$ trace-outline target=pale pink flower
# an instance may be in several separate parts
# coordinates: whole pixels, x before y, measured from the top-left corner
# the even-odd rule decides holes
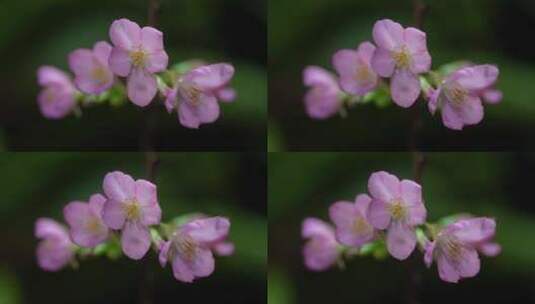
[[[359,247],[373,240],[375,233],[374,227],[368,222],[367,217],[368,209],[372,199],[366,194],[359,194],[353,202],[342,201],[334,203],[329,209],[329,214],[336,227],[336,237],[339,242],[344,245]]]
[[[305,105],[307,114],[312,118],[317,119],[326,119],[336,114],[342,106],[342,101],[340,97],[341,91],[338,84],[338,81],[333,74],[320,67],[314,66],[307,66],[303,72],[303,83],[310,88],[305,96]]]
[[[378,85],[379,78],[371,66],[371,59],[377,47],[367,41],[360,44],[356,50],[344,49],[337,51],[332,58],[333,65],[340,76],[340,86],[345,92],[361,96],[373,90]]]
[[[41,240],[37,248],[37,257],[38,265],[43,269],[47,271],[57,271],[69,264],[74,256],[73,246],[66,228],[54,220],[47,218],[39,218],[35,224],[35,236]]]
[[[404,180],[400,181],[397,177],[384,171],[372,173],[369,179],[368,184],[369,193],[371,194],[372,200],[368,210],[368,221],[376,228],[382,230],[387,230],[386,239],[387,250],[393,257],[399,260],[403,260],[410,256],[416,245],[416,234],[413,228],[425,222],[427,212],[422,199],[421,186],[415,182],[410,180]]]
[[[94,46],[92,50],[88,49],[78,49],[70,53],[68,59],[70,68],[75,73],[75,79],[74,81],[78,89],[83,92],[89,94],[99,94],[105,91],[111,87],[114,81],[114,76],[108,65],[109,57],[113,47],[108,43],[104,41],[99,41]]]
[[[142,107],[147,106],[153,99],[157,92],[157,82],[154,73],[160,72],[166,69],[168,64],[168,56],[164,49],[162,32],[152,27],[146,27],[140,28],[138,24],[127,19],[123,18],[113,22],[110,28],[109,35],[114,46],[109,59],[109,65],[112,71],[117,75],[124,77],[128,77],[127,82],[127,91],[129,99],[135,104]]]
[[[101,213],[106,199],[102,194],[93,194],[90,198],[88,203],[79,201],[73,201],[66,205],[63,210],[65,220],[66,220],[70,227],[70,234],[73,241],[78,245],[84,247],[94,247],[99,244],[104,242],[108,236],[108,228],[103,222]]]
[[[38,96],[38,103],[43,116],[50,119],[58,119],[66,116],[73,111],[76,105],[75,100],[75,96],[76,90],[70,77],[62,71],[52,66],[41,66],[38,70],[37,74],[38,82],[43,88]]]
[[[340,254],[338,247],[339,245],[335,237],[335,232],[332,226],[325,222],[316,218],[308,218],[303,221],[302,228],[302,237],[306,239],[307,241],[303,249],[303,254],[305,262],[305,266],[309,269],[315,271],[322,271],[326,270],[335,264]]]
[[[428,72],[431,66],[431,57],[427,49],[426,34],[420,30],[412,27],[404,28],[398,23],[388,19],[384,19],[376,22],[373,28],[373,38],[377,48],[371,60],[371,64],[376,73],[382,77],[391,78],[390,88],[393,101],[398,105],[405,108],[412,106],[420,94],[421,89],[418,75],[422,73]]]

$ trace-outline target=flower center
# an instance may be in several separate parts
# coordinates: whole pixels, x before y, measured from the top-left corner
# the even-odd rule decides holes
[[[196,242],[190,236],[186,235],[180,235],[176,237],[175,236],[173,243],[175,252],[176,251],[183,258],[190,261],[194,259],[196,255],[198,246]]]
[[[93,233],[97,233],[101,231],[102,227],[98,218],[94,217],[91,217],[86,223],[86,229],[89,231]]]
[[[141,209],[139,203],[135,200],[127,202],[123,205],[123,211],[125,215],[125,217],[129,220],[136,220],[140,218],[141,213]]]
[[[392,218],[395,220],[401,220],[405,218],[407,213],[407,208],[403,205],[403,201],[399,200],[395,200],[389,205],[388,209]]]
[[[455,105],[461,105],[464,101],[468,93],[466,90],[458,86],[452,86],[454,87],[450,87],[446,90],[446,94],[449,100]]]
[[[353,231],[357,234],[362,234],[366,232],[370,229],[370,225],[362,217],[358,216],[353,223]]]
[[[399,50],[395,51],[392,52],[392,57],[395,63],[397,68],[408,68],[410,65],[411,61],[411,57],[409,52],[406,47],[407,46],[402,46]]]
[[[104,83],[108,81],[108,76],[107,72],[103,67],[99,66],[91,70],[91,78],[92,78],[98,82],[100,83]]]
[[[462,252],[462,245],[456,238],[450,237],[442,237],[439,239],[440,247],[444,252],[447,256],[453,260],[458,260],[461,258]]]
[[[200,98],[202,91],[197,87],[195,85],[187,84],[182,83],[180,86],[180,92],[183,97],[188,100],[191,104],[195,105],[195,106],[199,104],[201,100]]]
[[[132,65],[136,67],[142,67],[144,66],[147,55],[143,50],[139,49],[140,50],[131,51],[129,55],[132,62]]]
[[[362,82],[369,82],[372,77],[372,76],[369,69],[366,66],[362,65],[358,65],[356,69],[355,80]]]

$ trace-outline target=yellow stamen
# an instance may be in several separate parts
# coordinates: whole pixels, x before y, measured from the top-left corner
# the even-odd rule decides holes
[[[135,201],[128,202],[123,205],[123,210],[127,219],[130,220],[135,220],[139,219],[141,213],[141,209],[139,204],[138,202],[134,200]]]
[[[108,73],[106,71],[103,67],[99,66],[98,66],[91,71],[91,78],[95,80],[100,83],[104,83],[108,81],[109,79]]]
[[[452,87],[451,87],[446,90],[446,94],[449,100],[455,105],[459,105],[463,103],[466,98],[468,94],[468,92],[462,88],[458,86],[454,86]]]
[[[411,62],[411,57],[409,52],[405,46],[403,46],[400,50],[394,51],[392,53],[392,58],[393,58],[397,68],[407,68],[410,66]]]
[[[353,231],[357,234],[363,234],[370,230],[371,226],[361,217],[360,216],[356,218],[353,224]]]
[[[388,209],[390,213],[392,218],[395,220],[401,220],[405,218],[407,213],[406,207],[404,206],[402,201],[398,200],[394,200],[389,206]]]
[[[197,251],[197,243],[190,237],[186,235],[178,235],[174,240],[174,248],[179,255],[183,258],[190,261],[194,259],[196,255]]]
[[[101,231],[102,229],[102,227],[98,218],[95,217],[91,217],[86,223],[86,229],[91,232],[93,233],[97,233]]]
[[[137,51],[131,51],[129,55],[132,62],[132,65],[136,67],[143,67],[145,63],[146,58],[146,54],[144,51],[140,50],[135,50]]]

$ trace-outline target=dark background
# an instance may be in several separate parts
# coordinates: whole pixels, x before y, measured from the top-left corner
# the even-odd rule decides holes
[[[356,48],[361,41],[372,40],[371,30],[376,19],[391,18],[406,26],[413,24],[413,13],[412,0],[391,1],[387,0],[269,0],[268,62],[269,66],[269,149],[273,151],[286,150],[318,150],[325,151],[354,149],[365,150],[406,150],[414,109],[407,110],[394,105],[381,109],[373,105],[361,105],[349,111],[348,118],[333,117],[325,121],[318,121],[308,118],[305,113],[303,99],[306,89],[302,83],[302,70],[308,65],[318,65],[334,71],[331,66],[331,58],[336,50],[344,48]],[[535,40],[531,39],[535,25],[535,0],[422,0],[428,5],[429,9],[424,21],[424,28],[427,33],[429,50],[433,60],[433,69],[455,60],[466,59],[481,63],[496,63],[500,69],[498,88],[503,90],[504,98],[501,104],[485,106],[485,117],[481,124],[466,127],[462,132],[450,130],[443,126],[440,115],[431,116],[424,101],[417,104],[423,120],[420,148],[427,150],[510,149],[534,148],[535,120]]]
[[[106,173],[115,170],[121,170],[137,179],[145,176],[144,153],[0,153],[2,195],[0,205],[0,304],[40,303],[139,303],[145,266],[153,279],[153,303],[265,303],[266,292],[267,237],[266,202],[266,173],[265,154],[215,153],[160,153],[160,161],[155,182],[157,186],[159,202],[163,210],[162,221],[168,221],[178,216],[193,212],[227,216],[231,221],[230,240],[235,243],[236,252],[233,256],[216,258],[216,270],[210,277],[199,280],[192,284],[185,284],[175,280],[168,264],[163,270],[152,250],[141,262],[122,257],[115,262],[102,257],[81,262],[78,271],[67,268],[55,273],[46,272],[37,267],[35,252],[38,241],[33,235],[34,223],[38,217],[50,217],[63,222],[62,209],[71,200],[87,200],[91,194],[102,191],[102,181]]]
[[[0,145],[3,149],[22,150],[133,150],[139,147],[140,135],[145,127],[144,120],[149,109],[138,107],[129,102],[120,108],[99,106],[84,110],[82,118],[72,116],[56,121],[48,120],[41,116],[36,99],[39,89],[35,79],[38,66],[46,64],[68,69],[67,54],[78,47],[90,48],[98,40],[109,40],[108,30],[113,20],[124,17],[128,18],[143,26],[146,22],[148,0],[22,0],[14,1],[0,0],[0,7]],[[266,118],[266,13],[267,5],[265,0],[160,0],[161,6],[157,27],[164,33],[164,44],[170,59],[170,64],[186,60],[202,58],[212,62],[230,62],[237,68],[232,84],[238,92],[238,99],[232,104],[221,104],[221,116],[217,122],[203,126],[198,130],[191,130],[180,126],[176,113],[169,115],[157,100],[153,101],[154,117],[153,145],[160,150],[265,150]]]
[[[358,193],[367,192],[367,182],[370,174],[379,170],[386,170],[402,179],[412,179],[412,154],[406,153],[319,153],[278,153],[269,155],[269,172],[268,183],[269,249],[268,292],[270,304],[319,303],[407,303],[407,262],[402,263],[390,258],[380,261],[370,258],[358,257],[348,263],[345,271],[334,269],[322,273],[312,272],[305,269],[301,252],[304,242],[300,237],[301,221],[310,215],[328,221],[328,206],[338,200],[353,200]],[[533,201],[533,182],[535,178],[535,153],[486,153],[427,153],[422,182],[423,196],[428,212],[428,221],[435,221],[445,216],[463,212],[468,212],[477,215],[494,217],[498,223],[496,239],[502,246],[502,254],[495,258],[481,257],[481,271],[475,278],[467,279],[456,285],[440,281],[435,262],[431,269],[425,269],[421,253],[414,253],[410,261],[421,280],[421,285],[417,291],[420,303],[535,303],[535,242],[533,236],[535,229],[535,205]]]

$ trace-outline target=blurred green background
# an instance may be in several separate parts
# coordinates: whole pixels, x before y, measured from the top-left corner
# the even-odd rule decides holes
[[[269,89],[269,147],[270,151],[299,150],[318,150],[327,151],[354,148],[369,150],[385,149],[392,150],[404,150],[407,144],[413,112],[394,105],[381,109],[373,105],[362,105],[350,110],[347,118],[334,117],[324,121],[318,121],[308,118],[305,113],[303,99],[306,89],[302,83],[302,70],[308,65],[318,65],[332,70],[330,57],[340,48],[356,48],[360,42],[372,39],[371,34],[374,21],[384,18],[391,18],[406,26],[413,24],[412,0],[393,1],[389,0],[269,0],[268,38]],[[485,107],[485,117],[482,123],[459,132],[452,131],[443,126],[440,116],[431,117],[423,101],[419,105],[423,121],[423,129],[420,144],[426,150],[481,148],[497,149],[534,147],[532,136],[535,132],[535,40],[531,39],[535,25],[535,0],[422,0],[429,8],[424,24],[428,39],[428,47],[433,59],[433,68],[460,59],[470,60],[479,63],[496,63],[500,69],[498,88],[504,91],[504,99],[500,105]]]
[[[408,153],[270,153],[268,185],[269,247],[268,294],[269,304],[316,303],[407,303],[407,262],[401,263],[390,258],[379,262],[371,258],[357,258],[347,263],[346,271],[334,269],[321,273],[312,272],[305,269],[301,252],[304,242],[300,237],[301,221],[310,215],[328,221],[328,207],[336,200],[352,200],[356,195],[367,191],[367,181],[370,174],[379,170],[387,170],[402,179],[412,179],[412,155]],[[444,216],[463,212],[494,217],[497,222],[497,240],[503,247],[502,254],[495,258],[482,258],[481,270],[477,277],[465,280],[456,285],[443,282],[439,279],[435,263],[430,270],[425,268],[422,256],[419,252],[413,255],[412,263],[420,277],[419,303],[535,303],[535,242],[533,236],[535,229],[535,205],[533,201],[533,181],[535,177],[535,153],[470,153],[428,153],[422,181],[423,195],[428,212],[428,221],[435,221]]]
[[[77,272],[68,268],[56,273],[45,272],[38,268],[35,258],[36,240],[33,235],[34,221],[39,217],[50,217],[63,222],[62,209],[71,200],[86,200],[93,193],[102,191],[102,179],[107,172],[120,169],[138,179],[145,176],[145,155],[140,153],[11,153],[0,153],[2,196],[0,207],[0,304],[41,303],[138,303],[144,268],[143,262],[136,262],[124,257],[116,261],[98,258],[82,262]],[[170,267],[161,268],[153,251],[144,260],[153,278],[153,303],[265,303],[266,293],[267,237],[266,206],[266,173],[265,154],[215,153],[159,153],[160,161],[155,182],[158,188],[158,198],[163,211],[162,222],[186,213],[197,212],[230,217],[231,223],[230,240],[235,243],[236,251],[233,256],[216,258],[216,269],[213,275],[192,284],[184,284],[175,280]]]
[[[2,149],[33,150],[69,149],[74,150],[130,150],[138,148],[147,110],[137,107],[130,103],[118,108],[99,106],[86,110],[80,119],[73,116],[57,121],[46,120],[39,112],[36,99],[40,87],[36,84],[36,70],[41,65],[47,64],[67,69],[67,54],[75,49],[92,47],[97,40],[109,40],[108,29],[113,20],[125,17],[144,25],[147,19],[147,0],[19,0],[15,1],[0,1],[0,100],[2,104],[0,111],[0,141]],[[238,99],[232,104],[223,104],[220,119],[214,124],[204,125],[198,130],[186,129],[179,124],[176,112],[169,116],[162,104],[157,104],[153,141],[157,149],[164,150],[176,149],[187,150],[209,149],[214,150],[265,150],[266,116],[266,13],[267,5],[265,0],[160,0],[161,6],[157,27],[164,33],[164,45],[172,63],[193,59],[204,59],[210,62],[230,62],[237,68],[232,84],[238,92]]]

